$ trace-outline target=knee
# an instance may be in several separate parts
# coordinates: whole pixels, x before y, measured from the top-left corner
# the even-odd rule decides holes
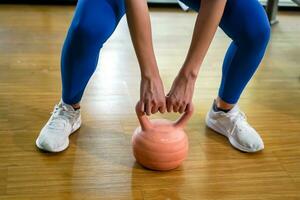
[[[262,24],[261,24],[246,30],[241,38],[240,42],[245,45],[249,48],[261,49],[266,47],[269,41],[270,37],[271,29],[269,23],[264,23]]]
[[[70,28],[70,30],[74,35],[82,41],[90,41],[98,43],[104,43],[109,37],[113,31],[114,27],[114,23],[111,21],[103,19],[92,20],[88,19],[76,19],[78,20],[74,20]]]

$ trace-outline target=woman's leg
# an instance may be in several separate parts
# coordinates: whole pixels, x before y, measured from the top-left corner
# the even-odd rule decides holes
[[[121,18],[125,13],[125,7],[124,0],[79,0],[72,23],[70,27],[63,47],[61,61],[62,91],[62,100],[66,103],[71,105],[79,103],[81,99],[86,86],[88,82],[95,70],[98,62],[99,52],[102,46],[105,42],[112,34]]]
[[[223,65],[221,85],[219,91],[219,96],[224,106],[228,106],[230,107],[237,102],[242,92],[256,70],[263,56],[270,37],[270,26],[267,17],[263,8],[257,0],[227,0],[226,6],[220,24],[220,26],[227,35],[233,40],[226,54]],[[195,10],[199,10],[200,6],[200,0],[181,0]]]
[[[36,141],[37,147],[43,150],[51,152],[59,152],[65,150],[69,145],[69,135],[76,131],[81,125],[81,117],[79,108],[79,103],[82,97],[85,88],[89,80],[96,68],[100,49],[105,41],[111,36],[119,21],[124,14],[125,10],[124,5],[124,0],[79,0],[73,20],[63,47],[61,63],[62,87],[63,88],[62,95],[62,102],[55,106],[54,110],[51,117],[42,129]]]
[[[247,122],[245,115],[241,112],[236,104],[240,96],[246,85],[253,75],[259,64],[264,54],[270,35],[270,27],[265,12],[260,4],[257,0],[227,0],[226,6],[220,24],[220,26],[231,39],[233,40],[226,54],[223,65],[221,85],[219,91],[219,96],[211,109],[206,116],[206,125],[215,131],[227,137],[232,145],[239,150],[246,152],[256,152],[264,149],[264,144],[258,133]],[[199,9],[199,0],[185,0],[183,1],[197,10]]]
[[[242,92],[256,70],[262,59],[266,49],[270,36],[270,26],[265,12],[260,3],[256,0],[249,0],[245,1],[241,0],[229,0],[227,4],[228,9],[225,11],[221,21],[220,26],[228,36],[232,38],[233,40],[228,50],[224,59],[221,85],[219,91],[219,97],[224,101],[231,104],[236,104]]]

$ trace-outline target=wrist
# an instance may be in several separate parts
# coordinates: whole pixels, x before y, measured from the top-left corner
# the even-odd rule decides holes
[[[179,77],[180,76],[188,80],[195,81],[196,81],[196,80],[198,76],[198,71],[192,70],[187,69],[183,67],[180,71],[179,73]]]
[[[149,69],[141,71],[141,78],[144,79],[150,80],[155,79],[159,77],[160,77],[159,72],[157,68],[157,66],[155,70],[154,66],[152,69]]]

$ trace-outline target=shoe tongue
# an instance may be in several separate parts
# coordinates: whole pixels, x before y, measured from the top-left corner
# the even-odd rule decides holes
[[[66,111],[75,111],[75,109],[70,105],[65,103],[61,100],[59,104],[59,107],[63,107]]]

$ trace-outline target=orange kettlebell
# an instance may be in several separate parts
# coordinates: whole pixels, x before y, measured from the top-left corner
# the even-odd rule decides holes
[[[170,170],[178,167],[185,159],[188,153],[188,140],[187,136],[183,130],[187,122],[193,114],[193,106],[189,109],[175,122],[170,121],[165,119],[155,119],[150,121],[145,114],[139,114],[137,111],[137,105],[136,110],[137,116],[141,126],[136,129],[132,137],[132,142],[133,152],[137,162],[146,168],[154,170],[162,170],[160,171]]]

